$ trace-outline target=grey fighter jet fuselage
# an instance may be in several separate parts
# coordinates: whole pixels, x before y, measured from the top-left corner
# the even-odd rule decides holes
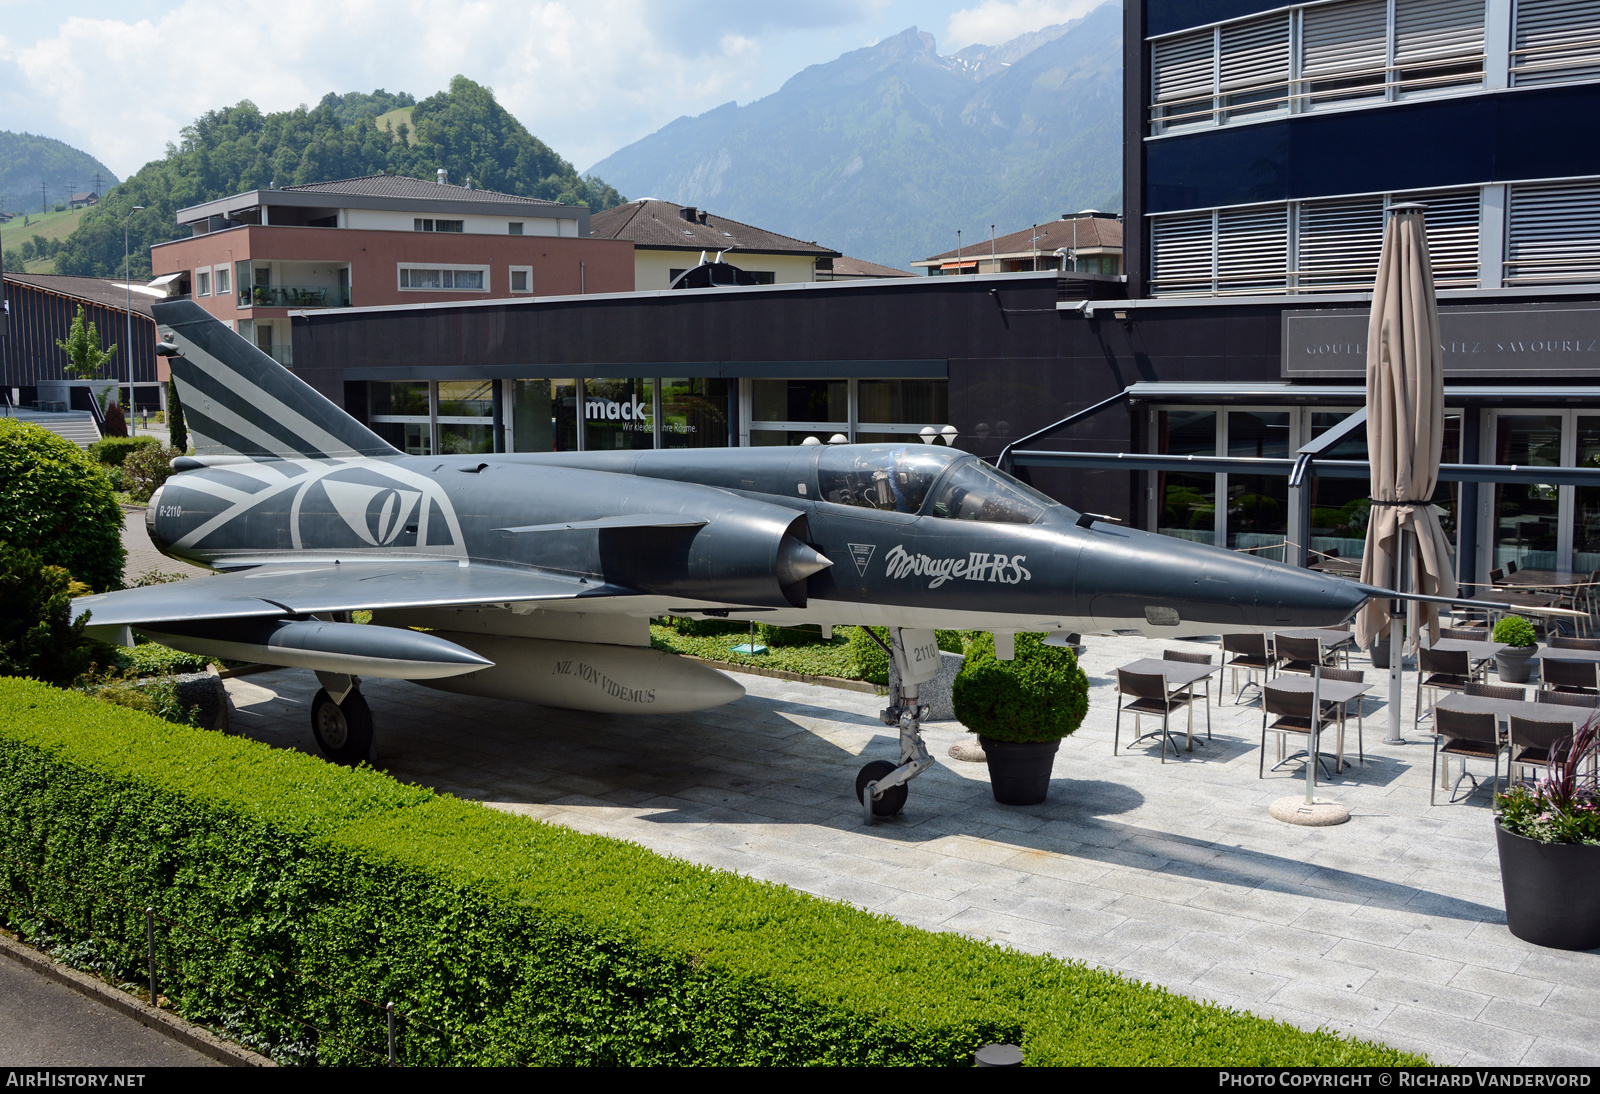
[[[1003,658],[1015,632],[1085,633],[1132,629],[1160,638],[1333,625],[1352,617],[1369,591],[1350,582],[1081,515],[967,454],[923,443],[606,452],[405,456],[189,301],[154,306],[198,454],[174,460],[174,473],[148,504],[147,531],[161,551],[217,570],[219,576],[82,598],[75,606],[101,634],[126,638],[129,627],[181,649],[314,670],[323,685],[312,708],[316,738],[330,756],[348,763],[371,755],[371,720],[358,686],[363,675],[406,679],[449,690],[587,710],[657,713],[702,709],[737,699],[744,691],[726,675],[650,647],[649,619],[668,614],[801,624],[887,626],[901,684],[883,717],[901,730],[901,763],[857,784],[868,814],[897,810],[907,781],[932,763],[920,739],[918,689],[936,670],[935,627],[992,630]],[[372,611],[372,626],[350,621],[356,610]]]

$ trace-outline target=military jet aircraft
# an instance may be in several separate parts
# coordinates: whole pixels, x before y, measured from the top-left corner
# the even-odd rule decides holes
[[[668,614],[798,624],[887,627],[900,683],[882,717],[900,733],[900,760],[867,763],[856,780],[866,819],[901,811],[909,781],[933,764],[920,736],[919,691],[940,663],[934,627],[992,630],[1004,658],[1017,631],[1069,634],[1133,629],[1161,638],[1332,625],[1346,621],[1375,589],[1236,553],[1128,528],[1072,510],[970,455],[945,447],[911,444],[480,455],[404,455],[188,300],[153,305],[197,453],[174,460],[174,473],[148,503],[147,530],[161,551],[217,571],[216,576],[79,598],[74,607],[99,634],[128,641],[128,627],[184,651],[314,670],[321,685],[312,705],[312,730],[325,755],[348,764],[373,755],[374,725],[358,684],[362,676],[404,679],[450,691],[591,711],[651,714],[707,709],[742,697],[743,687],[709,667],[649,648],[649,618]],[[373,611],[371,625],[348,622],[354,610]]]

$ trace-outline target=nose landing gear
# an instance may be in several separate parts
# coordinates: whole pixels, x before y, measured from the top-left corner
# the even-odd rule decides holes
[[[936,637],[934,631],[917,631],[892,628],[890,646],[884,647],[898,670],[900,686],[890,697],[891,705],[880,713],[880,720],[886,725],[898,727],[901,758],[898,764],[883,760],[872,761],[862,768],[856,777],[856,794],[862,805],[864,824],[872,827],[878,817],[893,816],[902,812],[908,796],[908,783],[934,764],[920,735],[920,722],[929,712],[930,708],[918,702],[920,684],[935,677],[940,661]],[[864,628],[874,642],[884,645],[871,630]]]

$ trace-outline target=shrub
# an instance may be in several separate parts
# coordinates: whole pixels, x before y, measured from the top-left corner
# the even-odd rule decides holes
[[[135,437],[106,437],[90,445],[87,451],[88,456],[102,464],[112,466],[120,466],[129,454],[141,448],[149,446],[159,446],[158,438],[150,436],[139,436]]]
[[[138,502],[146,502],[171,474],[171,460],[182,454],[177,449],[159,445],[140,446],[125,459],[121,468],[123,489]]]
[[[952,687],[952,701],[957,718],[971,731],[996,740],[1018,742],[1048,741],[1068,736],[1079,728],[1088,710],[1088,681],[1071,649],[1044,645],[1043,634],[1016,634],[1014,661],[1002,661],[996,658],[993,635],[981,632],[968,647],[963,666]]]
[[[773,884],[657,856],[636,845],[510,815],[286,750],[166,722],[32,682],[0,681],[0,911],[21,934],[91,955],[129,981],[145,966],[145,907],[157,910],[156,958],[175,1010],[192,1020],[211,1021],[287,1060],[381,1064],[385,1056],[384,1000],[396,1001],[397,1051],[403,1064],[965,1064],[985,1042],[1021,1043],[1032,1064],[1416,1065],[1415,1055],[1218,1008],[1090,968],[915,927]]]
[[[772,648],[810,645],[822,642],[820,627],[813,625],[787,625],[757,624],[757,642]]]
[[[31,677],[64,686],[89,669],[92,649],[83,635],[84,622],[71,622],[71,577],[63,568],[44,565],[34,554],[0,542],[0,675]]]
[[[1492,634],[1492,640],[1497,643],[1515,647],[1531,647],[1537,644],[1536,630],[1528,620],[1518,616],[1509,615],[1502,618],[1496,625]]]
[[[188,449],[188,438],[184,413],[175,383],[170,378],[167,383],[169,427],[169,435],[171,446],[180,453],[186,453]]]
[[[126,553],[122,543],[123,513],[105,476],[77,445],[38,425],[0,418],[0,531],[8,542],[33,553],[46,565],[60,566],[97,592],[119,587]]]
[[[153,642],[145,642],[130,648],[119,649],[116,664],[125,674],[136,677],[158,676],[204,672],[213,660],[205,656],[172,649]]]
[[[749,626],[747,622],[712,618],[700,619],[668,616],[663,618],[661,622],[681,634],[693,637],[707,637],[721,634],[738,633],[748,633]]]
[[[120,403],[110,401],[104,410],[104,430],[107,437],[120,440],[128,438],[126,419]]]
[[[849,628],[848,640],[849,646],[856,670],[862,680],[886,686],[889,682],[889,658],[882,648],[866,634],[864,628],[853,626]],[[951,630],[936,630],[936,639],[942,652],[963,653],[966,645],[962,632]],[[887,627],[870,628],[886,646],[890,644],[890,632]]]

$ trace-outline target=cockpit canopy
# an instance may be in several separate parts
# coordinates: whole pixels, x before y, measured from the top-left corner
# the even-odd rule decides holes
[[[920,444],[900,445],[829,447],[819,454],[818,481],[821,498],[832,503],[949,519],[1018,524],[1034,524],[1058,502],[972,456]]]

